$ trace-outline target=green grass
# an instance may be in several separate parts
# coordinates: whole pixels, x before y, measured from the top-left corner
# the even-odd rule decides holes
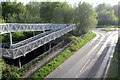
[[[108,26],[100,25],[96,27],[99,28],[116,28],[120,27],[120,26],[116,25]]]
[[[57,57],[55,58],[50,62],[43,67],[38,70],[31,78],[33,79],[37,79],[36,78],[40,80],[40,78],[44,78],[54,70],[66,60],[72,55],[76,52],[72,50],[71,50],[69,46],[68,48]],[[78,46],[76,47],[79,49],[83,47],[83,46],[96,36],[96,34],[92,33],[91,33],[87,35],[82,38],[82,39],[78,37],[77,36],[75,41],[74,39],[74,43],[70,45]]]
[[[119,26],[105,26],[107,27],[103,27],[106,28],[117,28]]]
[[[120,37],[116,46],[115,52],[113,57],[108,71],[107,78],[120,78],[120,74],[119,70],[120,66],[120,60],[119,56],[120,50],[119,51],[120,45]]]
[[[116,29],[102,29],[100,30],[107,31],[114,31]]]

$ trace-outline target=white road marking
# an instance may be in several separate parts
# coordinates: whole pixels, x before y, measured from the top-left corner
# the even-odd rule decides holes
[[[98,71],[95,77],[96,78],[101,78],[102,74],[103,73],[106,66],[108,67],[107,64],[108,60],[109,62],[109,58],[112,54],[113,56],[115,45],[112,44],[116,44],[118,39],[118,34],[115,35],[113,35],[111,39],[113,41],[110,41],[110,46],[104,59],[102,64],[101,65],[101,66]],[[104,78],[105,77],[107,73],[107,69],[108,69],[107,67]],[[104,65],[104,69],[103,67]],[[100,73],[101,73],[101,74],[100,75]]]
[[[96,59],[91,59],[93,60],[89,63],[91,64],[89,65],[94,65],[94,64],[96,61],[103,51],[105,47],[106,47],[108,43],[113,37],[113,35],[116,33],[112,34],[105,40],[105,41],[103,45],[99,51],[98,52],[96,56]],[[93,48],[94,50],[95,48],[96,47],[97,47],[99,43]],[[100,43],[102,40],[101,38]],[[93,63],[91,63],[91,62],[95,62]]]
[[[98,44],[103,43],[101,41],[103,41],[104,43],[103,46],[101,47],[102,49],[99,50],[97,54],[96,57],[99,57],[99,55],[102,53],[105,47],[105,48],[109,41],[110,41],[110,39],[112,39],[112,36],[111,35],[113,35],[112,32],[110,36],[108,36],[110,33],[109,34],[106,33],[107,34],[99,33],[99,32],[96,32],[96,33],[99,33],[98,36],[97,36],[98,38],[94,38],[94,40],[93,41],[90,41],[90,44],[92,44],[97,39],[100,37],[99,41],[97,45],[94,46],[93,49],[96,49],[97,48],[97,46],[100,46]],[[91,58],[89,60],[87,60],[85,64],[84,63],[82,69],[80,71],[81,72],[86,69],[86,65],[90,62],[91,63],[90,61]],[[90,52],[89,52],[89,56],[91,56],[90,53],[92,53],[93,52],[93,50],[90,50]],[[105,36],[108,36],[105,40],[104,39],[105,38]],[[92,61],[95,61],[95,59],[92,59]],[[77,77],[78,75],[73,76],[75,77],[76,76]],[[55,70],[51,73],[52,74]],[[83,48],[84,49],[85,46]],[[87,54],[86,56],[88,56]],[[50,74],[47,77],[49,76]],[[102,35],[100,36],[100,35]],[[99,52],[99,51],[101,51]],[[103,40],[104,40],[104,41]],[[87,45],[88,46],[88,45]],[[69,59],[70,59],[70,58]]]
[[[87,60],[87,61],[80,71],[81,73],[83,70],[86,66],[90,60],[91,59]]]

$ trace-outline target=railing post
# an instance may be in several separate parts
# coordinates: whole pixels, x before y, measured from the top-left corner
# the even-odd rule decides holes
[[[45,30],[42,32],[45,33]]]
[[[12,44],[12,33],[10,31],[10,47]]]
[[[35,36],[35,32],[33,30],[33,36]]]

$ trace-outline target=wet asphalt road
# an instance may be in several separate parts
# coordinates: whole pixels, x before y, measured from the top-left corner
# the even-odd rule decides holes
[[[107,32],[105,31],[101,31],[100,29],[96,29],[92,31],[98,35],[88,43],[82,48],[79,50],[73,55],[63,63],[51,73],[45,78],[104,78],[106,73],[106,69],[108,64],[109,59],[113,53],[114,51],[115,46],[117,42],[118,36],[118,31],[111,31]]]

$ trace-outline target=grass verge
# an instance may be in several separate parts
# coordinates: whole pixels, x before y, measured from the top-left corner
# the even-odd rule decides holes
[[[116,25],[108,26],[104,25],[100,25],[96,27],[99,28],[119,28],[120,26]]]
[[[73,42],[75,43],[71,44],[72,45],[69,47],[57,57],[55,58],[50,62],[43,67],[38,70],[31,78],[33,79],[31,80],[36,79],[34,80],[39,79],[40,80],[40,78],[43,79],[44,78],[54,70],[66,60],[77,51],[72,49],[71,48],[71,46],[78,47],[77,48],[77,50],[81,48],[92,39],[97,35],[93,33],[91,33],[87,35],[82,38],[78,37],[73,37],[71,38],[75,41]]]
[[[107,78],[120,78],[120,70],[119,72],[120,64],[120,56],[119,58],[120,54],[119,55],[120,51],[119,48],[120,46],[120,37],[116,46],[115,52],[113,57],[108,71]]]
[[[114,31],[116,29],[102,29],[100,30],[107,31]]]

